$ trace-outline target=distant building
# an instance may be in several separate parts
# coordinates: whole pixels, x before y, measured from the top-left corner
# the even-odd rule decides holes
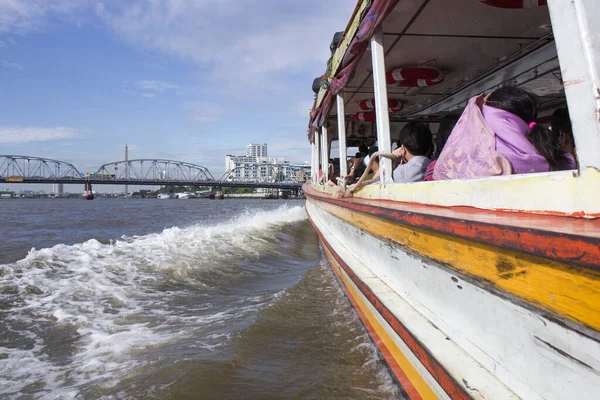
[[[230,155],[226,155],[225,158],[225,169],[226,171],[230,171],[236,168],[239,164],[250,163],[254,163],[257,161],[256,157],[240,156]]]
[[[229,173],[226,180],[240,180],[254,182],[275,182],[287,180],[296,180],[296,169],[291,167],[290,163],[281,157],[267,157],[267,144],[251,144],[246,147],[246,156],[225,155],[225,168]]]
[[[255,144],[251,143],[246,146],[246,156],[249,157],[253,157],[257,158],[264,157],[268,157],[267,150],[267,145],[266,143],[260,144]]]
[[[58,184],[53,184],[52,192],[56,195],[63,195],[64,193],[64,184],[60,183]]]

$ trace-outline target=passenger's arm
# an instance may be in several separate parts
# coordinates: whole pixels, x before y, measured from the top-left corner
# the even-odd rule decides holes
[[[350,191],[353,192],[367,185],[378,181],[380,174],[380,170],[378,169],[370,180],[365,180],[373,166],[377,157],[379,156],[391,159],[392,161],[399,162],[400,158],[396,155],[392,153],[386,152],[375,152],[370,158],[369,163],[365,171],[357,183],[349,188]]]

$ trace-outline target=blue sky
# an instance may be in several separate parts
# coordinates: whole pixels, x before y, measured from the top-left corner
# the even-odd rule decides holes
[[[280,156],[295,162],[310,161],[310,149],[306,137],[308,113],[313,101],[312,80],[324,72],[329,53],[328,47],[334,32],[344,29],[355,4],[354,0],[212,0],[105,0],[0,0],[0,154],[15,154],[45,157],[72,162],[83,172],[96,170],[101,164],[124,159],[124,145],[130,144],[130,158],[163,158],[191,162],[208,167],[215,176],[223,174],[225,154],[242,154],[248,142],[268,143],[269,156]]]

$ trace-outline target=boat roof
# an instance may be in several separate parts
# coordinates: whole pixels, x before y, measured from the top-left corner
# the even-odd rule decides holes
[[[402,110],[390,113],[391,123],[417,119],[434,121],[448,115],[459,115],[469,98],[507,84],[518,86],[535,94],[539,99],[541,116],[566,103],[559,64],[553,37],[548,8],[507,9],[488,6],[477,0],[421,0],[379,1],[359,0],[345,30],[343,39],[335,49],[328,63],[325,82],[315,97],[310,125],[313,130],[326,122],[335,131],[336,119],[335,98],[326,87],[339,72],[350,67],[344,63],[352,56],[352,52],[362,51],[359,61],[349,71],[352,77],[343,87],[346,120],[354,120],[352,114],[360,112],[359,102],[375,97],[370,48],[352,48],[352,43],[357,41],[357,35],[374,15],[372,8],[383,3],[396,4],[383,12],[385,6],[376,11],[387,13],[381,22],[384,38],[385,65],[387,72],[403,67],[430,67],[439,69],[444,75],[443,81],[433,86],[408,88],[387,84],[388,98],[400,100],[404,105]],[[359,122],[364,125],[375,124]]]

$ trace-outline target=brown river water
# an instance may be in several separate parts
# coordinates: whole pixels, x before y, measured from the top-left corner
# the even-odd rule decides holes
[[[0,201],[0,399],[279,399],[298,398],[375,399],[398,398],[402,395],[331,272],[319,246],[317,236],[308,222],[302,201],[262,200],[216,200],[98,199],[91,201],[60,199],[18,199]]]

